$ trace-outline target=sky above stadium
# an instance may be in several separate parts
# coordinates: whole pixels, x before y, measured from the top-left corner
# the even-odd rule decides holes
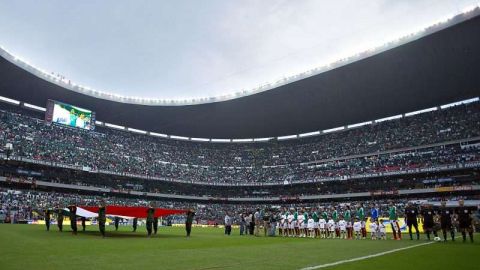
[[[46,1],[0,0],[0,45],[15,55],[44,70],[61,74],[76,83],[99,90],[123,95],[150,98],[175,99],[207,97],[222,95],[248,89],[317,67],[324,65],[365,47],[374,47],[433,23],[448,16],[461,13],[464,8],[479,4],[479,0],[374,0],[369,1],[243,0],[236,1],[214,0],[199,1],[195,0],[160,1],[88,0],[80,1],[50,0]]]

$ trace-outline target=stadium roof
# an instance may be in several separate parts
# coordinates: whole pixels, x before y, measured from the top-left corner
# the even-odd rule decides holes
[[[226,101],[194,105],[176,106],[152,106],[122,103],[98,98],[75,92],[36,76],[4,58],[0,58],[0,95],[44,107],[49,98],[69,103],[96,111],[98,120],[139,129],[180,136],[207,138],[253,138],[272,137],[302,133],[359,123],[427,108],[479,96],[480,90],[480,79],[478,75],[480,59],[480,36],[477,31],[480,27],[480,17],[473,18],[400,46],[349,64],[303,79],[279,86],[273,91],[267,91]]]

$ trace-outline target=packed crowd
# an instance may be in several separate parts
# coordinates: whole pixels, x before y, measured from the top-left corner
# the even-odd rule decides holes
[[[463,186],[471,186],[480,185],[480,175],[475,169],[449,170],[442,172],[430,172],[390,176],[358,178],[339,181],[328,181],[287,185],[255,186],[245,186],[240,189],[227,186],[194,185],[187,183],[160,181],[124,176],[114,176],[106,174],[93,173],[65,168],[54,168],[37,164],[26,163],[22,164],[0,164],[0,176],[4,176],[11,180],[2,184],[7,187],[15,188],[15,182],[22,181],[30,184],[33,180],[40,187],[46,182],[70,184],[72,190],[84,189],[93,187],[118,193],[147,192],[166,194],[185,195],[202,197],[207,195],[218,198],[227,198],[248,197],[253,198],[276,197],[295,197],[309,195],[317,195],[350,194],[360,192],[393,192],[401,190]]]
[[[45,122],[28,114],[18,113],[7,108],[0,112],[0,144],[4,145],[8,142],[13,144],[13,155],[32,159],[80,166],[88,170],[102,170],[179,180],[190,182],[225,183],[280,183],[296,181],[311,181],[327,177],[339,177],[358,174],[475,161],[479,160],[478,149],[464,148],[458,145],[400,152],[396,154],[379,154],[383,151],[406,148],[480,136],[480,104],[477,102],[472,104],[426,113],[339,132],[298,140],[253,144],[221,144],[175,141],[110,129],[100,128],[93,132],[46,124]],[[367,155],[358,159],[349,156],[360,154]]]

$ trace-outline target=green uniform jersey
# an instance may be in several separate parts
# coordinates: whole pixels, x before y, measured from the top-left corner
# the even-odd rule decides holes
[[[308,214],[306,213],[304,213],[304,224],[307,224],[308,222]]]
[[[357,216],[359,219],[359,220],[363,221],[365,217],[364,211],[363,207],[360,207],[357,212]]]
[[[298,212],[295,212],[294,215],[294,220],[297,221],[298,219]]]
[[[312,218],[314,221],[315,222],[319,222],[319,217],[317,213],[318,212],[314,212],[313,211]]]
[[[344,214],[344,217],[345,221],[349,222],[350,220],[351,222],[351,212],[350,210],[346,210]]]
[[[397,217],[396,208],[397,207],[393,206],[389,208],[389,219],[392,220],[397,220]]]
[[[325,210],[322,214],[322,218],[325,220],[328,220],[328,215],[326,211]]]
[[[332,214],[332,218],[336,223],[338,220],[338,211],[336,210],[334,210]]]

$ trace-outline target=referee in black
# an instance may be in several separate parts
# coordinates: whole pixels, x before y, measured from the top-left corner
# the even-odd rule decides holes
[[[418,215],[418,208],[410,202],[406,206],[405,211],[405,217],[406,223],[408,227],[408,231],[410,236],[410,239],[413,240],[412,231],[412,226],[414,227],[416,232],[417,240],[419,240],[420,236],[418,228],[418,223],[417,219]]]
[[[441,205],[439,211],[441,227],[444,239],[444,241],[447,241],[447,231],[450,231],[452,241],[455,241],[455,233],[452,224],[452,211],[446,207],[446,202],[442,200]]]
[[[464,200],[459,200],[459,206],[457,209],[457,213],[459,224],[459,229],[462,235],[463,241],[464,242],[466,242],[466,233],[468,232],[470,240],[473,244],[473,226],[472,211],[468,208],[464,206]]]
[[[421,214],[422,216],[422,221],[425,234],[426,233],[428,241],[429,240],[431,240],[430,235],[433,232],[434,237],[438,237],[437,232],[435,228],[435,224],[434,219],[435,213],[432,208],[431,204],[427,204],[422,210]]]

